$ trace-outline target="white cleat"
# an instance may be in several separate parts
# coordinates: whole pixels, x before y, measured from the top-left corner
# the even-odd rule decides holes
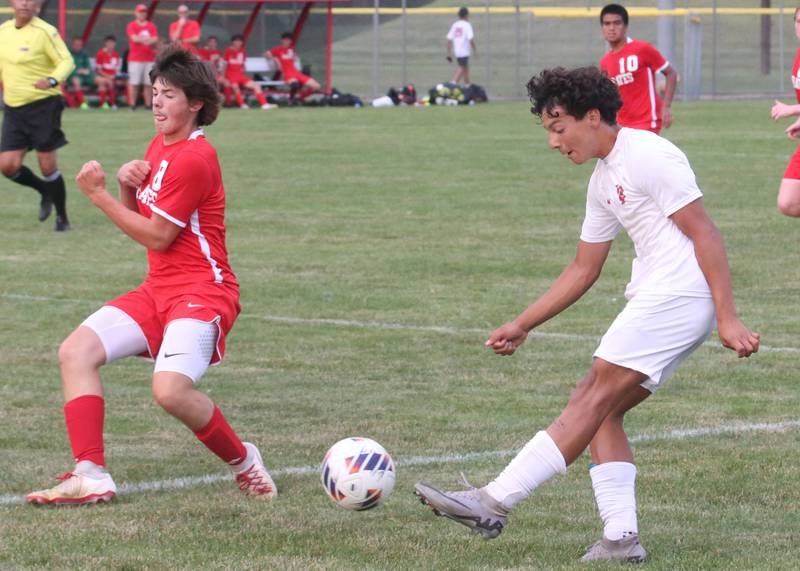
[[[241,464],[231,467],[235,475],[235,479],[239,485],[239,489],[247,495],[263,500],[271,500],[277,496],[277,489],[273,480],[267,471],[263,463],[259,450],[254,444],[245,442],[244,445],[247,451],[247,455],[245,459]]]
[[[241,104],[243,105],[240,105],[240,109],[249,109],[249,106],[245,104]]]
[[[605,537],[588,548],[586,553],[580,560],[584,562],[599,561],[623,561],[635,563],[640,563],[646,561],[646,552],[639,542],[638,534],[633,534],[625,538],[618,540],[610,540]]]
[[[266,104],[261,105],[261,109],[266,110],[268,110],[276,108],[278,106],[268,103],[264,103]]]
[[[109,502],[116,496],[117,488],[109,473],[101,470],[95,470],[90,474],[79,472],[80,462],[79,467],[73,472],[66,473],[56,478],[62,482],[53,488],[31,492],[26,497],[26,501],[31,504],[46,505],[77,505],[94,504],[100,502]]]

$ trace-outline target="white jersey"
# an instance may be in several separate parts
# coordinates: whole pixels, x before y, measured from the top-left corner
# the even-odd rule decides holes
[[[634,243],[636,256],[633,262],[631,280],[626,289],[625,295],[628,300],[640,294],[699,297],[711,297],[709,286],[699,266],[692,242],[669,217],[677,211],[702,196],[687,158],[675,145],[649,131],[623,128],[619,131],[614,147],[607,157],[598,161],[588,186],[586,214],[581,233],[581,240],[592,243],[611,241],[623,227]]]
[[[466,20],[458,19],[451,27],[447,35],[447,39],[453,42],[453,50],[456,58],[470,57],[471,53],[471,42],[474,37],[474,32],[470,23]]]

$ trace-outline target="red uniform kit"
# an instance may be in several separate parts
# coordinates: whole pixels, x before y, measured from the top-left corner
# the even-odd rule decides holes
[[[662,122],[661,111],[661,100],[656,91],[656,74],[668,67],[669,63],[656,48],[645,42],[628,38],[626,45],[618,52],[609,51],[600,61],[600,67],[618,86],[623,105],[617,116],[618,124],[625,127],[649,130],[656,133],[660,131]]]
[[[113,78],[118,74],[121,68],[121,59],[119,53],[116,51],[109,53],[102,48],[96,55],[96,72],[106,77]]]
[[[238,50],[229,47],[225,50],[223,58],[225,62],[225,78],[233,84],[243,87],[252,80],[244,73],[246,54],[245,48]]]
[[[156,358],[167,324],[176,319],[191,319],[218,324],[219,335],[212,363],[220,361],[224,355],[225,337],[232,327],[239,312],[239,286],[228,262],[225,241],[225,193],[216,151],[204,137],[202,130],[196,130],[187,140],[164,146],[162,134],[156,135],[144,156],[151,166],[150,175],[136,193],[138,212],[149,219],[155,212],[183,229],[166,251],[148,250],[149,272],[143,284],[138,288],[107,303],[123,311],[139,325],[147,339],[148,353],[141,356]]]
[[[784,179],[800,180],[800,145],[791,157],[783,176]],[[798,48],[792,69],[791,76],[792,83],[798,104],[800,104],[800,48]]]
[[[281,46],[277,46],[269,51],[270,55],[277,59],[281,67],[282,79],[287,83],[295,81],[299,82],[301,85],[305,85],[311,78],[297,70],[295,63],[295,52],[293,48],[288,48]]]
[[[142,24],[135,20],[127,25],[126,33],[129,40],[129,47],[128,62],[143,62],[147,63],[155,61],[156,51],[153,45],[147,45],[140,43],[130,41],[130,37],[143,36],[154,38],[158,36],[157,27],[151,22],[147,21]]]

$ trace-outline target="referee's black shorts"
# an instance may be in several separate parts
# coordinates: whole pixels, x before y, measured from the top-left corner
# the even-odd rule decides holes
[[[16,107],[5,106],[3,115],[2,134],[0,141],[0,151],[25,150],[34,150],[44,152],[54,151],[68,143],[61,128],[61,116],[64,105],[61,95],[56,95],[24,105]]]

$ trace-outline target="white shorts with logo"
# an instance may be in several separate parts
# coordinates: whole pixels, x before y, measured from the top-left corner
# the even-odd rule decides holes
[[[603,337],[594,356],[619,366],[635,370],[649,376],[640,386],[654,393],[675,371],[686,358],[705,342],[715,327],[715,310],[713,300],[709,297],[662,296],[639,294],[630,300]]]
[[[128,78],[129,84],[135,86],[144,85],[151,86],[150,73],[155,62],[134,62],[128,61]]]
[[[198,382],[208,368],[216,350],[219,329],[216,322],[206,322],[194,319],[180,318],[169,322],[166,327],[161,346],[155,360],[154,373],[163,372],[177,372],[190,378],[194,383]],[[147,339],[139,325],[125,312],[115,306],[103,306],[84,321],[82,325],[91,329],[97,334],[103,346],[106,356],[106,364],[121,358],[139,355],[148,351]]]

